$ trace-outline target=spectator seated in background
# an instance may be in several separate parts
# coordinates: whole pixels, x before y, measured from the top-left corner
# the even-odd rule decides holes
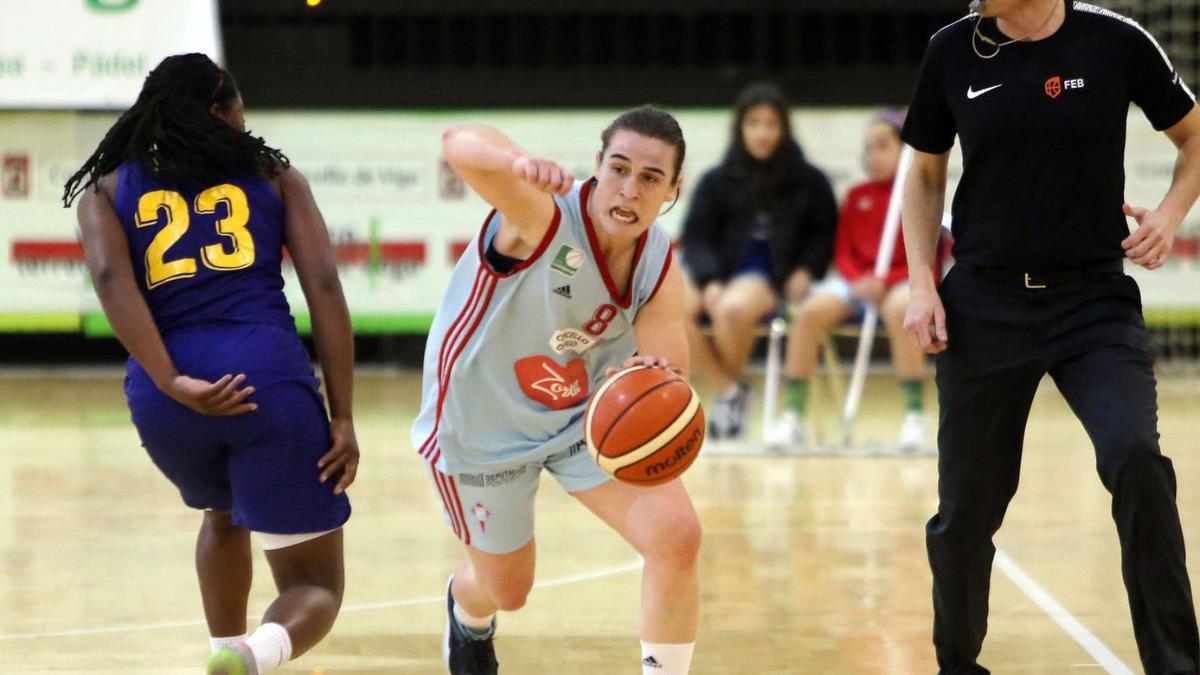
[[[776,310],[781,295],[786,302],[797,302],[806,296],[811,280],[823,277],[831,259],[837,207],[827,176],[807,162],[792,133],[787,103],[781,90],[773,84],[761,83],[748,86],[737,99],[730,146],[722,163],[706,172],[696,187],[682,231],[683,262],[687,275],[685,300],[693,369],[715,386],[716,398],[709,410],[711,438],[738,438],[746,428],[749,388],[742,378],[754,345],[754,326]],[[712,340],[700,330],[701,317],[706,314],[712,323]]]
[[[899,133],[905,116],[899,111],[884,111],[867,126],[863,160],[869,180],[852,187],[846,195],[837,227],[834,251],[834,268],[792,312],[785,367],[786,385],[786,410],[764,433],[769,447],[802,449],[806,442],[805,421],[811,376],[815,370],[823,334],[851,318],[861,320],[869,303],[877,307],[889,335],[892,360],[903,391],[904,411],[898,442],[902,449],[915,450],[926,445],[928,432],[923,410],[924,355],[902,331],[909,296],[907,263],[902,235],[898,235],[890,266],[882,279],[875,276],[874,270],[902,147]]]

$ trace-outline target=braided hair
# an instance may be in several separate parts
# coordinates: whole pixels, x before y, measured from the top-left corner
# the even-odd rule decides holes
[[[63,202],[68,208],[79,194],[125,162],[138,160],[149,173],[185,188],[195,188],[225,180],[231,175],[275,175],[290,162],[280,150],[268,146],[263,139],[235,128],[212,114],[211,107],[228,108],[240,95],[234,78],[202,53],[169,56],[148,74],[136,102],[112,126],[91,156],[65,184]]]

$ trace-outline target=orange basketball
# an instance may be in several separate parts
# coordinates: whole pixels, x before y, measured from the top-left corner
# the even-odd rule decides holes
[[[589,452],[600,467],[615,478],[630,484],[649,486],[667,482],[684,472],[696,459],[705,436],[705,417],[697,395],[684,378],[666,369],[637,366],[617,372],[602,383],[590,400],[585,415],[585,435]]]

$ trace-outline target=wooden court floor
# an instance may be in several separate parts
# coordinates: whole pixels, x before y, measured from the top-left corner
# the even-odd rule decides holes
[[[192,567],[192,547],[199,516],[185,508],[144,455],[129,422],[116,369],[86,373],[19,372],[0,377],[0,673],[199,673],[208,649]],[[686,478],[706,528],[702,558],[703,614],[693,673],[932,674],[930,583],[921,528],[935,507],[936,470],[933,458],[782,458],[703,456]],[[1140,672],[1120,575],[1116,536],[1086,437],[1051,385],[1039,393],[1029,425],[1021,488],[997,541],[1004,562],[994,572],[990,631],[982,662],[997,673],[1047,673]],[[328,640],[284,670],[295,673],[431,674],[441,672],[439,642],[444,620],[442,585],[460,553],[407,439],[420,388],[413,372],[366,372],[357,380],[357,429],[364,456],[359,481],[351,491],[355,512],[347,530],[347,590],[344,611]],[[632,551],[548,480],[538,498],[539,584],[524,611],[502,617],[496,646],[505,674],[639,673],[637,633],[638,559]],[[1200,574],[1200,383],[1165,381],[1160,389],[1162,445],[1175,461],[1193,581]],[[861,438],[891,438],[899,403],[894,381],[882,376],[869,381]],[[272,595],[264,563],[255,580],[251,613],[260,612]],[[1052,619],[1047,607],[1076,632],[1074,638]]]

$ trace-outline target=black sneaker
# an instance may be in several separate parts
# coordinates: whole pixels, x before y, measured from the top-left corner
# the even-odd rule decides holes
[[[495,629],[495,618],[488,636],[482,639],[472,637],[465,632],[455,619],[453,610],[455,605],[451,589],[453,576],[447,586],[447,623],[444,634],[443,645],[443,656],[450,675],[498,675],[498,662],[495,656],[492,636]]]

